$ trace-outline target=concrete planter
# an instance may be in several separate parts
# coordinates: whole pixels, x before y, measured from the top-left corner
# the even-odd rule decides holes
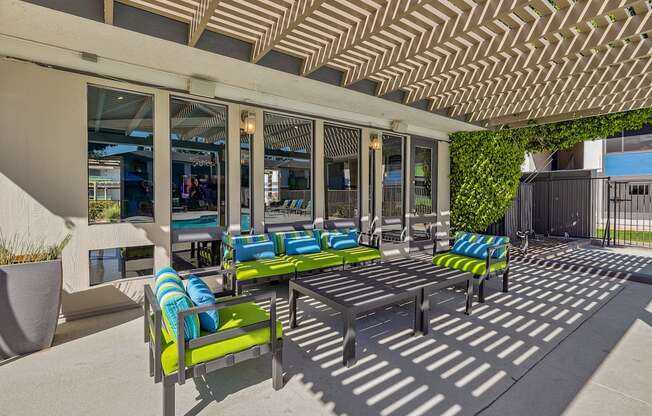
[[[56,328],[60,306],[62,285],[62,269],[61,260],[54,260],[42,262],[0,266],[0,359],[12,357],[37,351],[51,346]]]

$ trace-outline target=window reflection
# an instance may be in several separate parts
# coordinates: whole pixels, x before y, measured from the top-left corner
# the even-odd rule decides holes
[[[383,192],[382,205],[382,217],[403,217],[403,141],[402,137],[384,135],[382,149]]]
[[[414,164],[414,203],[416,213],[420,215],[427,214],[431,214],[433,210],[432,189],[432,149],[423,147],[416,146],[414,153],[415,157]]]
[[[153,274],[154,262],[153,255],[155,247],[151,246],[144,246],[102,249],[89,251],[89,262],[90,284],[94,285],[131,277],[148,276]]]
[[[153,96],[89,86],[87,104],[88,124],[88,216],[90,224],[122,222],[150,222],[154,220],[153,209],[154,200],[153,181]]]
[[[325,124],[324,129],[324,146],[326,189],[325,203],[326,202],[325,219],[351,219],[358,216],[358,158],[361,130]]]
[[[227,116],[226,107],[218,105],[176,98],[170,100],[171,180],[172,212],[173,265],[179,270],[216,265],[216,246],[219,239],[219,228],[225,225],[226,122]]]
[[[311,163],[313,136],[313,122],[309,120],[272,113],[264,113],[264,173],[263,184],[265,207],[264,217],[266,224],[283,223],[312,220],[311,175],[312,168]]]
[[[251,225],[251,208],[252,204],[251,197],[251,180],[250,173],[251,151],[252,136],[241,132],[240,143],[240,183],[241,181],[240,194],[241,209],[240,216],[240,228],[243,233],[249,232]]]

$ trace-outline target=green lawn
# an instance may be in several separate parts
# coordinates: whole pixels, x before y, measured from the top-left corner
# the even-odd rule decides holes
[[[617,237],[614,233],[613,228],[611,231],[611,235],[612,241],[616,236],[619,241],[628,241],[647,242],[652,243],[652,231],[623,230],[618,230]],[[602,238],[605,229],[596,229],[596,236]]]

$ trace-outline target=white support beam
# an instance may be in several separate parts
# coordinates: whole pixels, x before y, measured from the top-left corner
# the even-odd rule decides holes
[[[605,107],[586,109],[569,113],[560,114],[548,117],[542,118],[535,120],[539,124],[546,124],[577,119],[600,115],[640,109],[652,107],[652,98],[642,98],[629,101],[623,101],[615,103]],[[530,125],[530,121],[517,121],[509,124],[509,128],[520,128]]]
[[[104,21],[106,24],[113,25],[114,17],[114,0],[104,0],[103,5],[104,3]]]
[[[274,22],[261,38],[255,43],[252,49],[252,56],[251,61],[254,63],[258,62],[262,57],[277,46],[285,39],[320,7],[324,1],[322,0],[297,0],[281,15],[279,20]]]
[[[421,10],[429,2],[422,0],[386,0],[382,7],[360,12],[358,17],[352,21],[345,29],[340,31],[335,42],[330,42],[330,46],[307,58],[304,62],[301,75],[308,75],[323,66],[340,58],[344,55],[351,53],[360,56],[359,64],[364,65],[368,58],[362,58],[358,49],[364,51],[370,39],[376,37],[414,12]],[[325,11],[326,20],[344,20],[344,16],[337,12],[337,5],[331,5],[332,10]],[[379,55],[385,49],[377,48],[372,48],[367,53],[375,54],[379,60],[383,58]]]
[[[652,55],[652,39],[644,39],[640,41],[627,43],[621,46],[598,51],[588,55],[579,55],[570,59],[564,59],[560,64],[552,64],[552,67],[542,66],[535,69],[527,69],[492,80],[466,86],[441,96],[433,97],[432,109],[439,109],[453,107],[452,115],[456,116],[496,106],[500,106],[525,99],[535,98],[533,94],[537,91],[541,91],[543,96],[547,93],[558,92],[557,86],[572,82],[569,78],[578,79],[578,86],[588,77],[604,74],[605,77],[617,78],[621,72],[615,70],[613,65],[617,64],[626,69],[629,63],[638,60],[648,60]]]
[[[576,31],[577,27],[592,21],[597,16],[601,16],[613,11],[627,7],[640,0],[609,0],[597,2],[592,0],[580,0],[552,14],[539,17],[534,23],[522,26],[517,30],[508,30],[494,36],[489,36],[482,41],[454,54],[440,59],[430,60],[426,68],[421,71],[411,71],[407,80],[399,82],[396,78],[382,84],[381,91],[387,92],[404,87],[409,87],[430,80],[436,80],[441,79],[442,74],[447,74],[474,66],[481,66],[483,62],[488,62],[504,59],[505,55],[511,55],[521,53],[529,49],[536,43],[568,31],[572,32]],[[563,40],[574,40],[575,36]]]
[[[652,60],[640,61],[644,68],[645,72],[639,73],[629,77],[609,78],[608,82],[580,86],[575,89],[568,90],[553,94],[543,96],[532,99],[510,104],[502,107],[493,107],[470,114],[470,121],[474,121],[492,119],[518,113],[527,112],[558,105],[563,102],[579,102],[595,95],[602,95],[607,91],[615,92],[620,91],[625,91],[632,83],[645,82],[650,82],[652,85]]]
[[[602,108],[610,108],[618,103],[644,100],[652,97],[652,91],[649,87],[650,78],[647,78],[647,82],[637,83],[630,89],[619,91],[597,96],[576,102],[574,101],[565,102],[558,105],[522,113],[520,114],[488,120],[488,126],[513,125],[511,123],[535,121],[564,114],[571,114],[579,112],[585,109]]]
[[[351,75],[347,74],[346,85],[356,82],[397,66],[416,59],[423,59],[425,52],[432,53],[436,52],[436,48],[446,45],[463,35],[479,34],[486,23],[491,22],[523,8],[529,4],[529,0],[488,1],[476,5],[469,10],[454,14],[432,30],[420,32],[415,38],[401,44],[397,52],[388,54],[388,59],[377,60],[363,70]],[[443,12],[446,8],[443,3],[430,5]],[[380,95],[386,92],[381,88]]]
[[[198,41],[205,29],[219,2],[218,0],[200,0],[198,4],[189,26],[189,35],[188,46],[195,47]]]
[[[528,69],[535,70],[547,66],[550,71],[551,62],[566,59],[571,59],[578,54],[597,48],[606,47],[610,44],[652,31],[652,13],[648,10],[643,14],[630,17],[623,21],[614,22],[603,27],[594,28],[577,34],[573,37],[563,39],[553,43],[549,43],[540,48],[533,48],[516,56],[512,56],[494,61],[492,64],[481,66],[471,71],[447,79],[429,83],[420,84],[406,94],[406,102],[412,102],[423,98],[439,96],[459,88],[464,84],[468,85],[494,79],[499,79],[505,75]]]

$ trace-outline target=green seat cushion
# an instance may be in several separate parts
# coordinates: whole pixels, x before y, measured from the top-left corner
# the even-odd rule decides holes
[[[270,328],[262,328],[208,345],[187,350],[185,356],[186,366],[189,367],[219,358],[229,354],[245,350],[257,345],[262,345],[270,342]],[[254,303],[245,303],[219,309],[219,326],[217,332],[240,327],[263,321],[269,320],[269,314]],[[161,361],[163,370],[166,375],[172,374],[178,370],[178,352],[176,343],[171,340],[167,331],[163,330],[163,340],[161,352]],[[282,327],[281,322],[277,320],[277,337],[282,339]],[[201,331],[201,336],[210,335],[210,333]]]
[[[288,255],[284,256],[284,259],[293,264],[298,272],[327,268],[331,267],[342,266],[343,262],[343,257],[339,255],[330,252],[322,251],[318,253],[295,255]]]
[[[266,259],[244,262],[236,264],[236,279],[239,281],[254,279],[264,277],[275,276],[295,273],[295,266],[283,258],[278,257],[273,259]]]
[[[364,262],[377,260],[381,258],[381,252],[377,249],[361,245],[361,246],[345,249],[340,250],[328,249],[325,251],[332,253],[342,256],[344,259],[345,264],[352,264]]]
[[[486,273],[486,260],[448,253],[437,254],[433,259],[433,264],[439,266],[451,268],[466,272],[470,272],[476,275],[482,275]],[[508,263],[504,260],[503,260],[492,263],[490,271],[493,272],[505,269]]]

